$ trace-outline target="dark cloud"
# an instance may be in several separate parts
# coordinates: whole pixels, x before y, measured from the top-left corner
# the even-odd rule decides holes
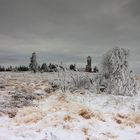
[[[138,69],[137,66],[138,62],[140,59],[139,55],[140,51],[140,11],[139,9],[140,1],[136,0],[69,0],[4,0],[0,0],[0,50],[6,51],[4,54],[0,53],[0,63],[15,62],[21,63],[23,62],[28,63],[28,58],[25,59],[25,57],[29,56],[31,52],[36,51],[40,57],[39,56],[40,61],[63,61],[67,63],[81,63],[85,60],[86,56],[91,55],[95,63],[99,62],[103,53],[104,53],[109,49],[115,46],[118,46],[130,49],[131,55],[130,60],[131,62],[136,61],[137,63],[134,69]],[[13,61],[7,58],[11,58],[14,54],[14,59]],[[11,52],[12,56],[9,55]]]
[[[125,9],[127,13],[128,11],[128,15],[129,14],[133,17],[139,17],[140,19],[140,7],[139,9],[140,1],[138,0],[129,0],[128,3],[127,2],[124,6],[124,10]]]

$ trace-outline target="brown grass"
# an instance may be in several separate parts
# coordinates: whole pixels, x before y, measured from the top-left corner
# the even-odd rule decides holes
[[[63,95],[61,96],[57,99],[61,102],[65,102],[66,101],[66,97]]]
[[[18,123],[22,123],[31,124],[36,123],[41,120],[42,120],[44,116],[42,115],[44,114],[38,114],[40,113],[34,115],[32,114],[28,116],[26,116],[17,121]]]
[[[134,118],[134,122],[137,124],[140,124],[140,113],[138,116],[137,114]]]
[[[19,111],[16,117],[15,118],[16,123],[19,124],[26,123],[27,124],[31,124],[36,123],[44,118],[47,114],[45,112],[41,112],[38,108],[31,107],[27,107]]]
[[[71,121],[72,119],[73,118],[69,115],[65,115],[67,116],[64,116],[64,121],[66,122],[67,121]]]
[[[82,108],[78,113],[79,115],[86,119],[88,119],[95,118],[93,119],[98,120],[104,122],[105,122],[105,120],[103,116],[103,115],[98,112],[93,112],[89,109],[85,108]]]
[[[82,130],[85,135],[88,135],[88,130],[89,132],[88,128],[83,128]]]
[[[90,119],[95,115],[88,109],[81,109],[78,113],[79,115],[86,119]]]
[[[125,115],[121,114],[117,114],[114,118],[115,121],[119,124],[125,125],[126,126],[135,127],[135,126],[140,124],[140,114],[132,113],[130,114]]]
[[[67,130],[70,130],[72,128],[68,125],[64,125],[63,128]]]
[[[49,94],[52,93],[52,89],[50,88],[45,88],[44,91]]]

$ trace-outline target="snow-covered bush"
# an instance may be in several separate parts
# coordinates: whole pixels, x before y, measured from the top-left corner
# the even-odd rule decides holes
[[[70,87],[74,89],[91,89],[93,85],[92,80],[91,74],[90,76],[88,73],[84,73],[74,72],[72,73],[71,71],[70,76],[71,79],[70,84],[71,84]]]
[[[71,90],[70,91],[82,89],[82,90],[84,89],[91,90],[93,90],[91,91],[96,90],[95,75],[97,74],[89,73],[75,71],[71,71],[66,69],[62,70],[63,69],[58,69],[58,81],[59,85],[58,83],[60,89],[64,92],[67,90]]]
[[[57,67],[58,77],[58,83],[59,87],[62,91],[63,92],[67,91],[66,90],[67,83],[66,78],[67,72],[66,74],[66,69],[62,69],[59,67]]]
[[[125,49],[117,47],[116,47],[113,49],[109,50],[106,54],[103,59],[102,68],[100,75],[99,86],[100,87],[104,88],[105,91],[110,94],[121,95],[130,95],[128,96],[135,95],[137,92],[136,87],[136,83],[133,75],[129,71],[128,65],[128,61],[129,51]]]

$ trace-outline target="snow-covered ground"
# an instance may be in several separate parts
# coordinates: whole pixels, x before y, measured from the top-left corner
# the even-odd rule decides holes
[[[126,97],[103,94],[96,94],[91,91],[82,89],[71,91],[67,90],[64,92],[56,87],[49,84],[58,80],[58,73],[40,73],[34,74],[29,72],[25,73],[12,73],[0,73],[0,136],[0,140],[140,140],[140,94],[134,97],[124,96]],[[68,80],[69,76],[65,79]]]

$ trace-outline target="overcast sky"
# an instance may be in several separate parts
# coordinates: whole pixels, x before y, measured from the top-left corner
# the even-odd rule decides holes
[[[93,63],[100,63],[103,54],[109,49],[117,46],[125,48],[130,49],[130,64],[133,68],[135,72],[140,73],[140,6],[140,0],[0,0],[0,64],[2,65],[13,64],[29,64],[29,58],[32,52],[37,52],[39,62],[54,63],[59,63],[62,61],[67,64],[72,63],[82,64],[82,62],[84,66],[86,62],[86,58],[88,55],[92,56]]]

